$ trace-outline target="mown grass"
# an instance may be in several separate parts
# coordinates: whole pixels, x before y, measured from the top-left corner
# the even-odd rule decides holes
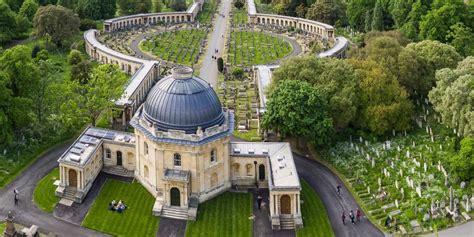
[[[186,236],[193,237],[220,237],[224,236],[229,237],[245,237],[252,236],[253,228],[253,220],[249,219],[252,215],[252,195],[248,193],[235,193],[227,192],[199,205],[197,220],[195,221],[188,221],[186,231]]]
[[[210,24],[212,20],[212,17],[215,13],[217,9],[217,0],[207,0],[204,2],[203,9],[198,15],[197,20],[199,23],[206,24]]]
[[[228,62],[234,65],[249,66],[253,65],[266,64],[283,58],[290,53],[292,50],[291,44],[279,37],[275,37],[267,33],[261,32],[239,31],[233,31],[231,35],[230,45],[228,49]]]
[[[150,52],[157,57],[167,61],[181,64],[190,65],[197,63],[199,54],[200,47],[206,36],[206,31],[202,29],[192,29],[188,30],[183,30],[164,32],[153,37],[152,39],[144,41],[140,44],[140,47],[143,51]]]
[[[154,198],[139,182],[129,183],[108,179],[102,188],[92,207],[83,221],[82,226],[116,236],[155,236],[158,228],[159,218],[152,215],[152,210],[154,203]],[[108,210],[108,205],[113,200],[123,200],[129,208],[122,213]]]
[[[240,10],[236,8],[233,8],[233,12],[232,23],[233,25],[246,24],[248,20],[247,11],[248,10],[244,7],[240,9]]]
[[[56,187],[54,184],[55,180],[59,180],[59,168],[54,168],[51,172],[38,182],[33,194],[33,199],[37,206],[41,209],[49,213],[53,212],[54,209],[60,198],[55,195],[55,191]]]
[[[335,236],[331,226],[327,212],[322,202],[319,197],[314,191],[310,185],[304,180],[300,179],[302,187],[301,195],[302,201],[301,208],[304,228],[296,230],[296,235],[299,237],[328,237]]]

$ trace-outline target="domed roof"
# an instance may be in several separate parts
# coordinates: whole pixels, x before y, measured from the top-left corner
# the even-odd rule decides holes
[[[215,92],[206,81],[200,78],[193,76],[193,70],[188,67],[177,67],[172,70],[172,75],[166,77],[160,80],[150,91],[144,105],[144,117],[150,122],[155,123],[158,129],[164,131],[171,130],[181,130],[187,133],[195,133],[199,126],[203,129],[216,125],[222,125],[225,119],[220,102]]]

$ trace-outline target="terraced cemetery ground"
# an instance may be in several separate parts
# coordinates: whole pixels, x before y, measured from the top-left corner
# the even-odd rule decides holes
[[[249,66],[254,65],[267,64],[283,58],[290,53],[292,50],[291,44],[279,37],[273,36],[267,33],[261,32],[239,31],[231,32],[230,43],[228,50],[228,62],[233,65],[240,66]]]
[[[229,237],[245,237],[252,236],[253,226],[253,220],[249,218],[252,216],[252,195],[249,193],[238,193],[226,192],[208,201],[199,205],[198,213],[196,221],[188,221],[186,231],[186,236],[191,237],[220,237],[224,236]]]
[[[204,29],[186,29],[184,30],[177,30],[159,33],[150,39],[145,40],[140,43],[140,49],[144,51],[152,54],[158,58],[171,62],[187,65],[193,65],[198,62],[200,50],[203,50],[204,46],[204,42],[208,31]]]
[[[102,188],[99,194],[84,220],[82,226],[102,232],[110,234],[114,236],[155,236],[159,222],[159,218],[151,214],[155,199],[139,182],[129,183],[108,179]],[[113,200],[123,200],[129,208],[122,213],[108,210],[108,205]]]
[[[202,13],[201,11],[198,16],[197,21],[198,22],[202,24],[211,24],[213,16],[215,13],[218,5],[217,4],[217,0],[209,0],[204,2]]]
[[[322,157],[332,163],[348,180],[356,196],[358,196],[368,213],[377,224],[383,226],[388,216],[397,219],[401,232],[416,233],[438,229],[442,229],[453,224],[453,220],[446,217],[451,200],[459,209],[459,215],[456,222],[462,221],[469,216],[473,217],[474,211],[468,212],[466,202],[471,194],[472,187],[457,180],[448,173],[448,163],[447,159],[455,154],[455,144],[456,138],[453,131],[439,124],[436,117],[429,115],[434,114],[432,110],[424,107],[421,114],[416,118],[418,126],[414,131],[395,134],[395,136],[387,137],[385,141],[376,141],[359,137],[343,142],[338,143],[326,152],[322,152]],[[448,187],[446,183],[452,187],[452,198]]]

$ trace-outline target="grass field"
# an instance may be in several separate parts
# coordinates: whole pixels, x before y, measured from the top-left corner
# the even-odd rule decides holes
[[[296,230],[296,235],[299,237],[326,237],[335,236],[331,226],[327,212],[322,202],[318,196],[305,180],[300,179],[302,186],[301,196],[304,203],[301,204],[301,208],[304,228]]]
[[[202,29],[191,29],[189,30],[182,30],[166,32],[161,33],[153,37],[152,39],[144,41],[140,44],[140,48],[144,51],[149,52],[159,58],[167,61],[181,64],[190,65],[197,63],[199,54],[200,47],[206,37],[206,31]]]
[[[265,64],[275,61],[282,58],[291,53],[292,49],[291,44],[282,39],[262,32],[236,31],[231,33],[230,45],[228,51],[228,62],[234,65],[248,66],[252,65]]]
[[[55,191],[56,187],[53,183],[57,180],[59,180],[59,168],[55,168],[38,183],[34,191],[33,195],[33,199],[37,206],[41,209],[47,212],[51,213],[56,205],[59,201],[59,197],[55,196]]]
[[[248,20],[247,11],[245,7],[241,8],[240,10],[234,7],[233,9],[233,13],[232,22],[233,25],[246,24]]]
[[[215,13],[217,8],[217,0],[207,0],[204,2],[203,9],[199,14],[197,18],[197,20],[199,23],[206,24],[210,24],[212,19],[212,17]]]
[[[0,223],[0,232],[2,235],[6,227],[6,223],[4,222],[2,223]]]
[[[235,193],[227,192],[199,205],[197,221],[188,221],[186,232],[186,236],[191,237],[245,237],[252,236],[253,224],[253,220],[249,219],[252,214],[252,195],[248,193]]]
[[[155,236],[158,228],[159,218],[152,215],[152,210],[154,203],[154,199],[152,195],[148,193],[142,185],[138,182],[132,183],[127,183],[115,180],[108,179],[102,188],[94,203],[83,222],[82,226],[116,236]],[[108,210],[108,204],[113,200],[122,200],[130,207],[122,213]]]

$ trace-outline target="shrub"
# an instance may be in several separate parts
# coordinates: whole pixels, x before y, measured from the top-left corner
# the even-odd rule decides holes
[[[67,58],[69,65],[76,65],[82,61],[82,55],[80,51],[76,50],[71,50]]]
[[[39,51],[36,56],[37,56],[36,59],[39,60],[48,60],[49,58],[49,54],[48,50],[44,49],[43,49]]]
[[[36,58],[38,53],[41,49],[41,48],[40,46],[36,44],[33,48],[32,51],[32,58]]]
[[[222,58],[220,56],[217,60],[217,65],[219,72],[220,72],[222,73],[224,69],[224,63]]]
[[[236,1],[234,4],[235,7],[240,10],[244,5],[244,3],[240,1]]]

